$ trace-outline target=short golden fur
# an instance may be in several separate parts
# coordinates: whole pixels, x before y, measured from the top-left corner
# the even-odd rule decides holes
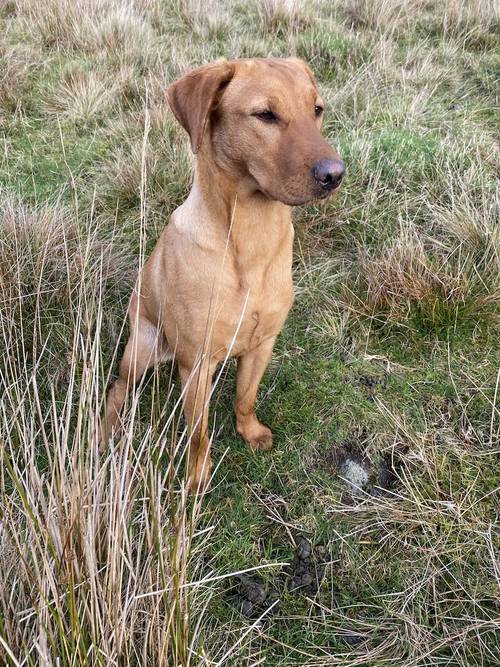
[[[184,394],[184,412],[190,432],[190,484],[203,488],[210,477],[210,447],[208,433],[208,404],[216,365],[228,356],[238,357],[237,385],[235,406],[237,430],[255,451],[272,447],[272,432],[255,415],[255,402],[259,384],[271,356],[275,340],[283,325],[293,301],[292,266],[293,230],[290,207],[327,195],[338,187],[344,169],[339,157],[321,135],[322,102],[312,71],[299,58],[222,61],[196,69],[168,87],[167,99],[176,118],[189,134],[193,151],[197,155],[194,183],[187,199],[174,213],[141,273],[129,304],[130,336],[119,369],[119,377],[109,392],[103,429],[109,436],[116,424],[129,387],[140,379],[146,369],[166,358],[176,358]]]

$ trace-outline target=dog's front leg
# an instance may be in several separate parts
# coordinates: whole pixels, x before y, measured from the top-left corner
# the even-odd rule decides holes
[[[238,360],[237,383],[235,410],[236,415],[237,431],[247,442],[253,450],[269,450],[273,444],[273,436],[271,430],[259,421],[255,413],[255,405],[258,388],[261,380],[270,360],[276,337],[272,337],[264,341],[256,348],[242,356]]]
[[[202,492],[206,487],[210,479],[211,467],[210,444],[208,433],[208,422],[209,402],[213,375],[217,364],[211,361],[200,362],[198,370],[194,370],[186,365],[179,364],[179,373],[184,394],[183,403],[184,413],[189,436],[189,487],[195,492]]]

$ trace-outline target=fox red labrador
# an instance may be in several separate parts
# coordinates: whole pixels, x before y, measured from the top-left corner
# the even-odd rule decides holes
[[[259,384],[272,355],[273,347],[293,302],[292,265],[293,227],[290,207],[328,196],[339,188],[345,168],[338,154],[320,134],[324,105],[313,74],[305,63],[297,58],[219,61],[196,69],[170,85],[167,91],[167,100],[177,120],[188,133],[196,160],[194,180],[187,200],[175,210],[140,275],[129,304],[130,335],[119,369],[119,376],[109,392],[103,425],[104,436],[112,434],[128,391],[150,366],[173,357],[177,363],[183,390],[183,408],[190,436],[189,479],[192,488],[203,489],[209,480],[211,466],[207,411],[216,364],[232,356],[238,359],[235,409],[237,430],[253,450],[269,450],[273,443],[272,431],[256,417],[255,404]]]

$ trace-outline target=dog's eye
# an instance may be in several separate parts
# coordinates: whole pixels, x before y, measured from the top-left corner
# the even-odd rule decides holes
[[[316,118],[317,117],[319,117],[322,115],[324,108],[318,105],[316,105],[314,109]]]
[[[277,122],[278,118],[272,111],[268,110],[265,110],[252,114],[256,117],[266,122]]]

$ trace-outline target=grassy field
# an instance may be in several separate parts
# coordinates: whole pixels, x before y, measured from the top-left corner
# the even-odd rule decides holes
[[[498,103],[500,71],[498,5],[492,0],[264,0],[257,2],[202,0],[6,0],[0,4],[0,329],[0,663],[10,665],[328,666],[467,667],[499,665],[498,538],[500,423],[500,253]],[[203,504],[186,496],[182,481],[186,435],[179,407],[178,379],[170,364],[150,374],[129,403],[123,437],[99,454],[94,435],[104,393],[126,339],[125,309],[137,271],[190,186],[192,163],[187,138],[163,100],[165,86],[190,68],[214,59],[270,55],[303,57],[315,71],[325,100],[325,133],[344,159],[347,177],[337,199],[296,210],[295,302],[259,394],[259,416],[275,430],[276,449],[256,456],[238,439],[233,422],[234,364],[221,369],[211,413],[215,475]]]

